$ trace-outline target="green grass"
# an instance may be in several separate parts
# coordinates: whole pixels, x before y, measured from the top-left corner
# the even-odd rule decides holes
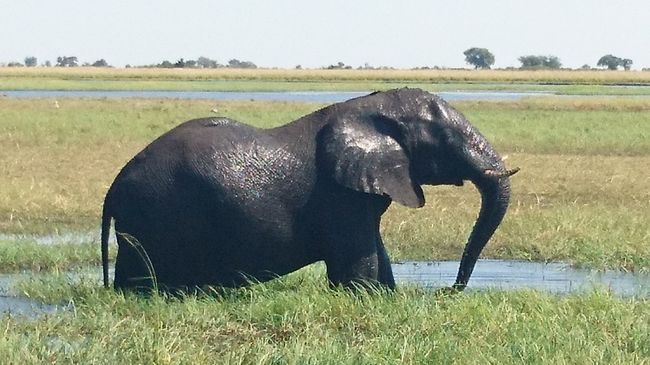
[[[89,265],[100,266],[101,262],[97,249],[99,244],[98,240],[86,242],[64,242],[50,245],[38,243],[28,239],[22,239],[10,239],[0,240],[0,266],[3,272],[61,272],[88,266]],[[111,259],[115,257],[116,249],[110,252]]]
[[[100,288],[98,229],[102,199],[110,183],[124,163],[159,134],[187,119],[208,115],[216,105],[222,114],[263,127],[274,127],[321,107],[317,104],[170,100],[61,99],[57,109],[52,99],[24,100],[0,98],[0,233],[0,272],[31,272],[13,287],[13,292],[40,302],[67,304],[72,310],[36,317],[0,316],[0,362],[10,364],[72,363],[231,364],[453,364],[561,364],[590,363],[637,364],[650,363],[650,301],[640,298],[618,298],[604,290],[561,297],[534,291],[470,292],[443,298],[418,288],[402,287],[397,293],[355,293],[328,289],[322,263],[274,281],[241,289],[181,298],[138,297]],[[646,171],[650,163],[650,102],[642,98],[596,98],[562,99],[545,98],[510,102],[454,102],[508,158],[506,164],[523,168],[513,179],[513,199],[505,220],[484,252],[484,257],[567,261],[584,267],[650,271],[650,180]],[[393,259],[458,259],[479,208],[479,195],[471,185],[463,187],[426,188],[427,206],[417,210],[392,205],[382,221],[384,240]],[[40,245],[32,234],[54,235],[65,242],[55,245]],[[77,241],[73,233],[83,232]]]
[[[483,364],[488,363],[511,364],[604,363],[621,364],[650,362],[650,303],[645,300],[616,298],[605,292],[559,297],[532,291],[467,293],[451,297],[438,297],[419,289],[405,288],[394,294],[379,293],[371,294],[328,290],[324,284],[322,268],[311,268],[273,282],[211,296],[190,296],[180,299],[157,296],[142,298],[99,289],[96,281],[83,279],[70,286],[63,276],[29,280],[19,285],[27,296],[74,304],[73,311],[31,319],[0,317],[3,335],[0,341],[0,355],[5,363],[37,364],[44,363],[268,364],[407,364],[440,363]]]
[[[507,159],[508,166],[520,166],[522,171],[514,176],[512,204],[506,219],[484,253],[484,257],[539,260],[564,260],[583,266],[646,271],[650,269],[649,227],[647,213],[650,206],[650,179],[643,173],[650,163],[650,101],[643,99],[552,99],[544,98],[510,102],[463,102],[454,104],[470,118]],[[4,233],[43,234],[98,231],[103,196],[120,168],[138,151],[156,137],[184,120],[209,114],[215,106],[225,115],[262,127],[276,126],[317,109],[317,104],[266,102],[229,102],[170,100],[61,99],[57,109],[49,99],[33,100],[0,99],[0,149],[0,228]],[[395,259],[458,259],[478,211],[479,195],[470,184],[464,188],[440,187],[426,189],[427,206],[415,211],[394,204],[384,217],[382,228],[389,251]],[[12,258],[0,256],[0,270],[9,271],[34,266],[32,253],[18,254]],[[89,264],[97,261],[88,253]]]

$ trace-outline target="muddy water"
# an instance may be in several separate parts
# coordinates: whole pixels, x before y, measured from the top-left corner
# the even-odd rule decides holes
[[[471,278],[467,291],[532,289],[554,294],[587,293],[591,291],[604,289],[623,297],[639,297],[650,298],[650,274],[637,274],[614,271],[600,271],[576,269],[562,263],[542,263],[518,261],[492,260],[479,260]],[[398,285],[411,285],[434,289],[451,285],[455,279],[458,268],[458,262],[450,261],[440,262],[407,262],[393,263],[392,268]],[[21,296],[12,288],[16,282],[28,277],[30,273],[0,275],[0,316],[7,315],[31,317],[72,310],[69,304],[44,304]],[[95,271],[83,271],[83,273],[69,273],[68,278],[72,286],[82,277],[95,275],[99,285],[99,276],[101,271],[98,267]]]

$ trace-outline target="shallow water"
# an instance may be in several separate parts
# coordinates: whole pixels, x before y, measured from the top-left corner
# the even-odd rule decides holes
[[[77,98],[81,97],[94,98],[158,98],[191,99],[232,100],[284,101],[335,103],[370,94],[370,91],[347,92],[339,91],[264,92],[231,92],[209,91],[82,91],[32,90],[0,91],[0,96],[4,96],[16,98],[59,98],[72,97]],[[512,92],[490,91],[453,91],[435,93],[446,100],[489,101],[515,101],[528,96],[553,95],[548,93],[538,92]]]
[[[66,311],[70,309],[67,305],[57,305],[40,303],[29,298],[10,296],[0,296],[0,316],[16,316],[34,318],[43,315],[56,313],[60,311]]]
[[[544,263],[521,261],[493,260],[479,260],[472,275],[467,291],[532,289],[554,294],[585,293],[595,290],[607,290],[618,296],[650,298],[650,274],[629,273],[616,271],[598,271],[573,268],[563,263]],[[410,285],[434,289],[449,286],[454,283],[459,265],[458,261],[420,262],[411,261],[394,263],[392,267],[396,281],[401,286]],[[70,304],[45,304],[20,296],[13,288],[16,282],[29,277],[30,273],[21,273],[17,274],[0,274],[0,315],[24,316],[33,318],[40,315],[72,310]],[[80,272],[71,272],[66,275],[71,286],[83,278],[96,278],[98,287],[100,283],[101,268],[94,270],[84,270]]]
[[[38,301],[18,295],[13,288],[14,284],[18,281],[28,277],[29,273],[20,273],[18,274],[0,274],[0,316],[15,316],[33,318],[43,315],[56,313],[62,311],[67,311],[71,310],[73,304],[67,304],[63,305],[42,303]]]
[[[49,234],[45,235],[31,234],[10,234],[0,233],[0,242],[23,243],[34,243],[42,245],[73,244],[78,244],[82,243],[95,242],[99,245],[100,233],[98,230],[97,232],[70,232]],[[115,242],[114,235],[111,235],[110,242]]]
[[[489,289],[504,290],[532,289],[555,294],[562,294],[588,292],[597,289],[604,289],[623,297],[650,297],[650,274],[645,274],[616,271],[602,271],[573,268],[569,265],[564,263],[546,263],[522,261],[496,260],[479,260],[472,274],[467,290],[485,290]],[[450,285],[454,283],[460,262],[450,261],[439,262],[400,262],[392,265],[395,278],[399,284],[415,285],[430,288],[437,288]]]

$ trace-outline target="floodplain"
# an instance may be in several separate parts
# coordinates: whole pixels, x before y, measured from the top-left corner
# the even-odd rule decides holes
[[[0,90],[173,90],[196,91],[354,91],[383,90],[404,86],[417,87],[430,91],[479,90],[524,91],[536,91],[575,95],[650,95],[650,71],[635,71],[621,72],[602,70],[483,70],[427,69],[400,70],[396,69],[238,69],[224,68],[210,69],[110,68],[76,67],[69,68],[53,67],[39,68],[0,68]]]
[[[129,99],[0,99],[0,273],[30,273],[11,288],[17,295],[45,303],[58,303],[67,309],[33,318],[5,315],[0,320],[4,335],[0,341],[0,356],[10,363],[356,363],[650,363],[650,303],[646,297],[620,297],[605,288],[590,293],[558,295],[532,290],[470,292],[452,296],[437,296],[431,291],[408,285],[395,293],[355,293],[327,288],[323,265],[316,265],[275,281],[238,290],[172,299],[159,294],[146,298],[104,290],[100,286],[98,230],[103,196],[119,169],[146,144],[175,125],[192,118],[220,114],[264,128],[278,126],[325,105],[310,103],[241,101]],[[504,102],[465,101],[452,103],[495,145],[510,167],[522,167],[513,178],[513,196],[509,212],[482,257],[547,262],[561,261],[578,267],[648,273],[650,264],[650,99],[643,97],[536,97]],[[458,260],[478,210],[480,197],[470,183],[462,187],[426,187],[426,207],[415,210],[393,205],[384,217],[381,232],[393,260]],[[57,244],[44,244],[35,238],[44,236],[63,237]],[[80,273],[73,284],[69,279],[70,271]]]

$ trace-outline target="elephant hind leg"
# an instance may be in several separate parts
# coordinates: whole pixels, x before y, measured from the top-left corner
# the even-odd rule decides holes
[[[151,265],[149,259],[141,246],[138,248],[133,240],[124,236],[118,234],[117,238],[118,244],[118,249],[115,266],[115,272],[114,289],[126,289],[140,291],[148,291],[156,287],[156,278],[155,271]]]

